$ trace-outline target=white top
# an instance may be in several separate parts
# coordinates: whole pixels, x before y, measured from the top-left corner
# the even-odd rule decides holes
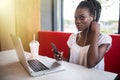
[[[67,42],[68,46],[70,49],[70,57],[69,62],[72,63],[81,65],[86,66],[87,60],[87,52],[89,48],[89,45],[87,46],[82,47],[77,44],[76,41],[77,34],[76,33],[72,33],[74,34],[71,34]],[[108,51],[110,49],[111,45],[112,39],[109,35],[103,34],[102,33],[99,37],[99,40],[98,45],[100,46],[102,44],[110,44],[107,50]],[[102,70],[104,70],[104,57],[94,68]]]

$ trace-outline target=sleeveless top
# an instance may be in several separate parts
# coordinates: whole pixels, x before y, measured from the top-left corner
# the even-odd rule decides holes
[[[67,44],[70,49],[70,55],[69,62],[72,63],[81,65],[86,67],[87,65],[87,56],[88,50],[90,45],[84,46],[83,47],[78,45],[76,42],[77,33],[73,33],[73,35],[72,33],[68,39]],[[98,46],[100,46],[102,44],[110,44],[108,48],[107,47],[107,51],[110,49],[111,45],[112,39],[109,35],[105,34],[100,33],[102,34],[99,36]],[[103,59],[94,67],[93,68],[97,69],[104,70],[104,56]]]

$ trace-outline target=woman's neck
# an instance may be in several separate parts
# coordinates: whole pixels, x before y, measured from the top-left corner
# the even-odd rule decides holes
[[[88,35],[88,29],[85,30],[81,32],[81,37],[85,39]]]

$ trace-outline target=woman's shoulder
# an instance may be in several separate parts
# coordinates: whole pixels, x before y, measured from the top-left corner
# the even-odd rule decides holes
[[[75,43],[77,34],[76,33],[72,33],[69,37],[67,43],[69,47],[74,43]]]
[[[112,41],[112,39],[110,35],[108,34],[101,33],[99,37],[99,42],[102,43],[111,43]]]
[[[101,33],[99,38],[102,39],[106,38],[111,39],[112,39],[110,35],[108,34]]]
[[[77,35],[77,33],[73,33],[68,37],[71,38],[75,38]]]

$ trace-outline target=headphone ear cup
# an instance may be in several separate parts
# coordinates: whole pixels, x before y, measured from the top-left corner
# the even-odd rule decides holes
[[[90,17],[90,20],[93,21],[93,17]]]

